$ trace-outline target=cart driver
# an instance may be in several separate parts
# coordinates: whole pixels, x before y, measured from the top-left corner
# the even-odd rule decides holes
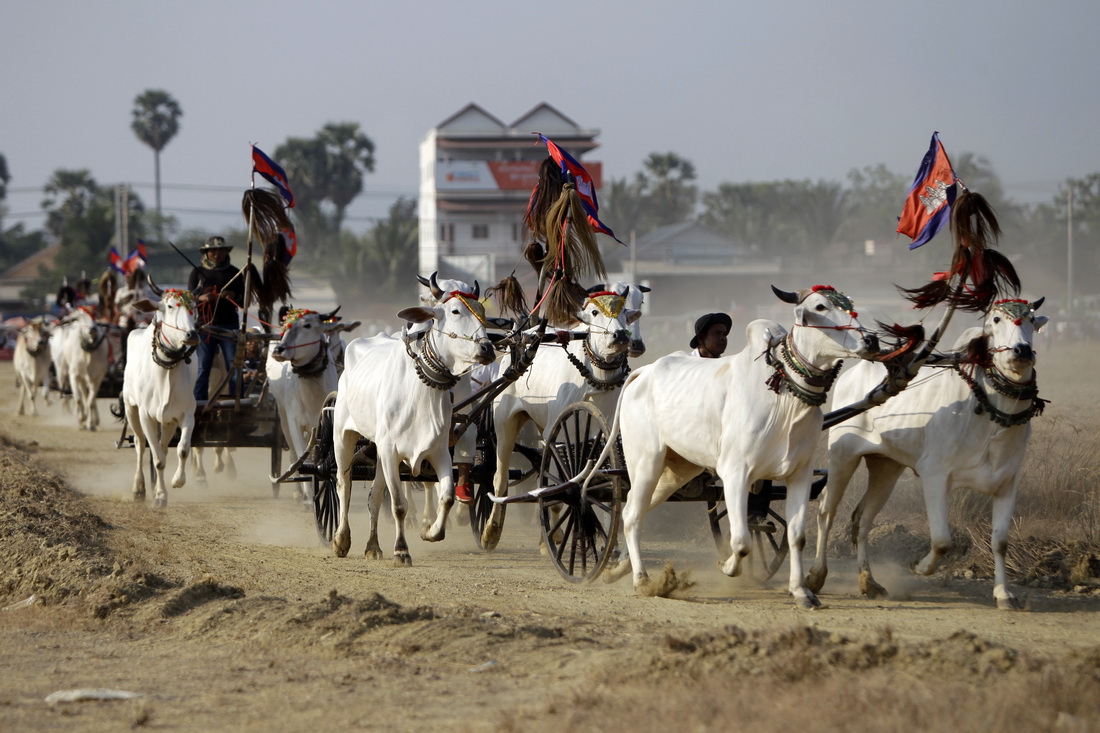
[[[691,355],[696,357],[707,358],[718,358],[724,353],[727,347],[729,332],[732,326],[732,320],[730,316],[724,313],[708,313],[696,320],[694,327],[694,334],[689,345],[692,350]]]
[[[202,326],[208,325],[234,332],[240,330],[239,308],[244,296],[244,283],[239,270],[229,262],[229,252],[232,248],[221,236],[211,236],[201,247],[202,260],[201,265],[193,269],[188,280],[188,288],[195,296],[197,306],[196,325],[200,330],[200,340],[197,349],[199,368],[194,390],[196,400],[207,401],[210,373],[216,353],[222,353],[230,377],[228,385],[228,396],[236,395],[236,374],[232,368],[237,346],[236,334],[203,331]]]

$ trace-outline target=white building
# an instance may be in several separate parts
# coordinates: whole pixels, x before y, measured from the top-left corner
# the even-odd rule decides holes
[[[532,133],[541,132],[583,163],[599,189],[602,171],[600,163],[583,160],[583,155],[596,148],[597,129],[582,128],[548,104],[541,103],[508,126],[473,102],[430,130],[420,146],[419,234],[419,272],[426,277],[437,271],[440,276],[493,284],[516,269],[521,276],[532,270],[521,257],[525,241],[523,217],[540,165],[549,153]]]

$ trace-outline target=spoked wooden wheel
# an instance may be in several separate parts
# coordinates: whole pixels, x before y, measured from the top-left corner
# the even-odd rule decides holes
[[[789,551],[786,520],[769,506],[764,514],[750,514],[749,526],[752,550],[748,558],[749,571],[753,578],[762,581],[771,578],[780,569]],[[720,556],[724,559],[730,555],[730,547],[727,514],[724,501],[707,501],[707,514],[713,538]]]
[[[538,500],[543,540],[553,563],[562,576],[573,583],[592,580],[604,569],[614,548],[620,520],[621,498],[621,479],[616,475],[607,475],[604,471],[621,467],[618,451],[614,449],[605,464],[593,468],[595,474],[587,489],[581,489],[585,476],[572,483],[567,483],[580,475],[590,461],[596,460],[602,452],[610,431],[606,421],[598,409],[589,403],[575,403],[566,409],[553,424],[544,448],[538,479],[539,488],[565,485],[563,489]]]
[[[467,507],[469,513],[470,525],[477,547],[482,550],[481,538],[493,507],[491,496],[494,491],[494,479],[496,460],[495,448],[496,444],[491,409],[482,416],[476,427],[478,431],[476,456],[477,464],[472,476],[474,501]]]
[[[336,484],[337,469],[333,445],[333,416],[331,407],[335,401],[334,395],[330,395],[326,400],[319,420],[317,437],[313,450],[312,462],[314,466],[314,473],[312,482],[315,524],[318,535],[323,543],[331,543],[338,522],[339,506]]]
[[[272,444],[270,450],[270,476],[279,476],[282,472],[281,466],[282,462],[283,438],[281,432],[281,423],[278,406],[276,405],[273,410],[274,417],[272,431]],[[276,480],[271,483],[272,494],[275,499],[279,497],[281,485]]]

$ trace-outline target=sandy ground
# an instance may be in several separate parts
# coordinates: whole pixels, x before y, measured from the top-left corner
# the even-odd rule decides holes
[[[318,542],[311,519],[286,491],[273,499],[267,478],[268,454],[258,449],[235,450],[236,480],[211,473],[209,485],[171,490],[167,511],[131,503],[134,451],[113,447],[119,431],[102,400],[102,432],[84,432],[56,402],[38,417],[16,417],[14,390],[0,397],[0,432],[8,441],[1,460],[8,483],[0,510],[0,529],[16,547],[0,564],[0,729],[306,730],[335,729],[542,730],[568,725],[657,729],[690,721],[694,729],[710,729],[724,712],[705,713],[689,701],[670,720],[636,705],[624,721],[611,702],[630,689],[643,700],[703,675],[749,694],[772,694],[808,676],[857,675],[868,669],[911,681],[946,677],[980,688],[1001,675],[1068,669],[1100,693],[1100,595],[1024,588],[1028,612],[996,611],[990,579],[916,578],[902,568],[912,558],[880,559],[875,577],[894,593],[888,602],[862,599],[850,564],[835,562],[818,611],[797,609],[785,592],[787,567],[764,586],[720,574],[700,503],[664,507],[642,540],[652,573],[669,560],[696,583],[673,599],[635,597],[628,581],[574,585],[563,580],[537,549],[538,530],[528,513],[510,510],[500,548],[489,554],[476,549],[468,524],[452,522],[446,541],[431,545],[412,539],[412,568],[362,558],[367,524],[365,489],[353,493],[353,553],[340,559]],[[49,704],[51,692],[102,687],[138,693],[135,699]],[[1052,712],[1073,730],[1097,725],[1096,705]],[[758,727],[778,729],[786,718],[762,715]],[[0,363],[0,384],[13,384],[10,362]],[[383,548],[393,541],[392,524],[382,527]],[[58,515],[41,516],[49,501]]]

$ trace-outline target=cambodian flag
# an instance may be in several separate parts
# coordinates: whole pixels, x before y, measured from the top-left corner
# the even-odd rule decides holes
[[[906,235],[913,240],[908,246],[912,250],[928,242],[948,224],[957,189],[957,178],[936,131],[932,136],[930,148],[923,159],[898,221],[897,233]]]
[[[109,267],[113,270],[121,274],[125,273],[122,257],[115,247],[111,247],[109,255]]]
[[[294,197],[289,185],[285,171],[262,151],[257,146],[252,145],[253,170],[274,185],[287,203],[288,208],[294,208]]]
[[[601,222],[598,218],[598,203],[593,179],[583,166],[566,151],[558,146],[541,133],[534,133],[539,136],[539,140],[546,144],[549,154],[561,167],[562,174],[568,180],[572,180],[580,197],[589,222],[594,230],[605,234],[622,243],[615,236],[612,230]]]
[[[142,269],[147,263],[147,252],[146,247],[143,241],[139,239],[135,249],[129,253],[123,264],[123,270],[127,275],[138,269]]]

